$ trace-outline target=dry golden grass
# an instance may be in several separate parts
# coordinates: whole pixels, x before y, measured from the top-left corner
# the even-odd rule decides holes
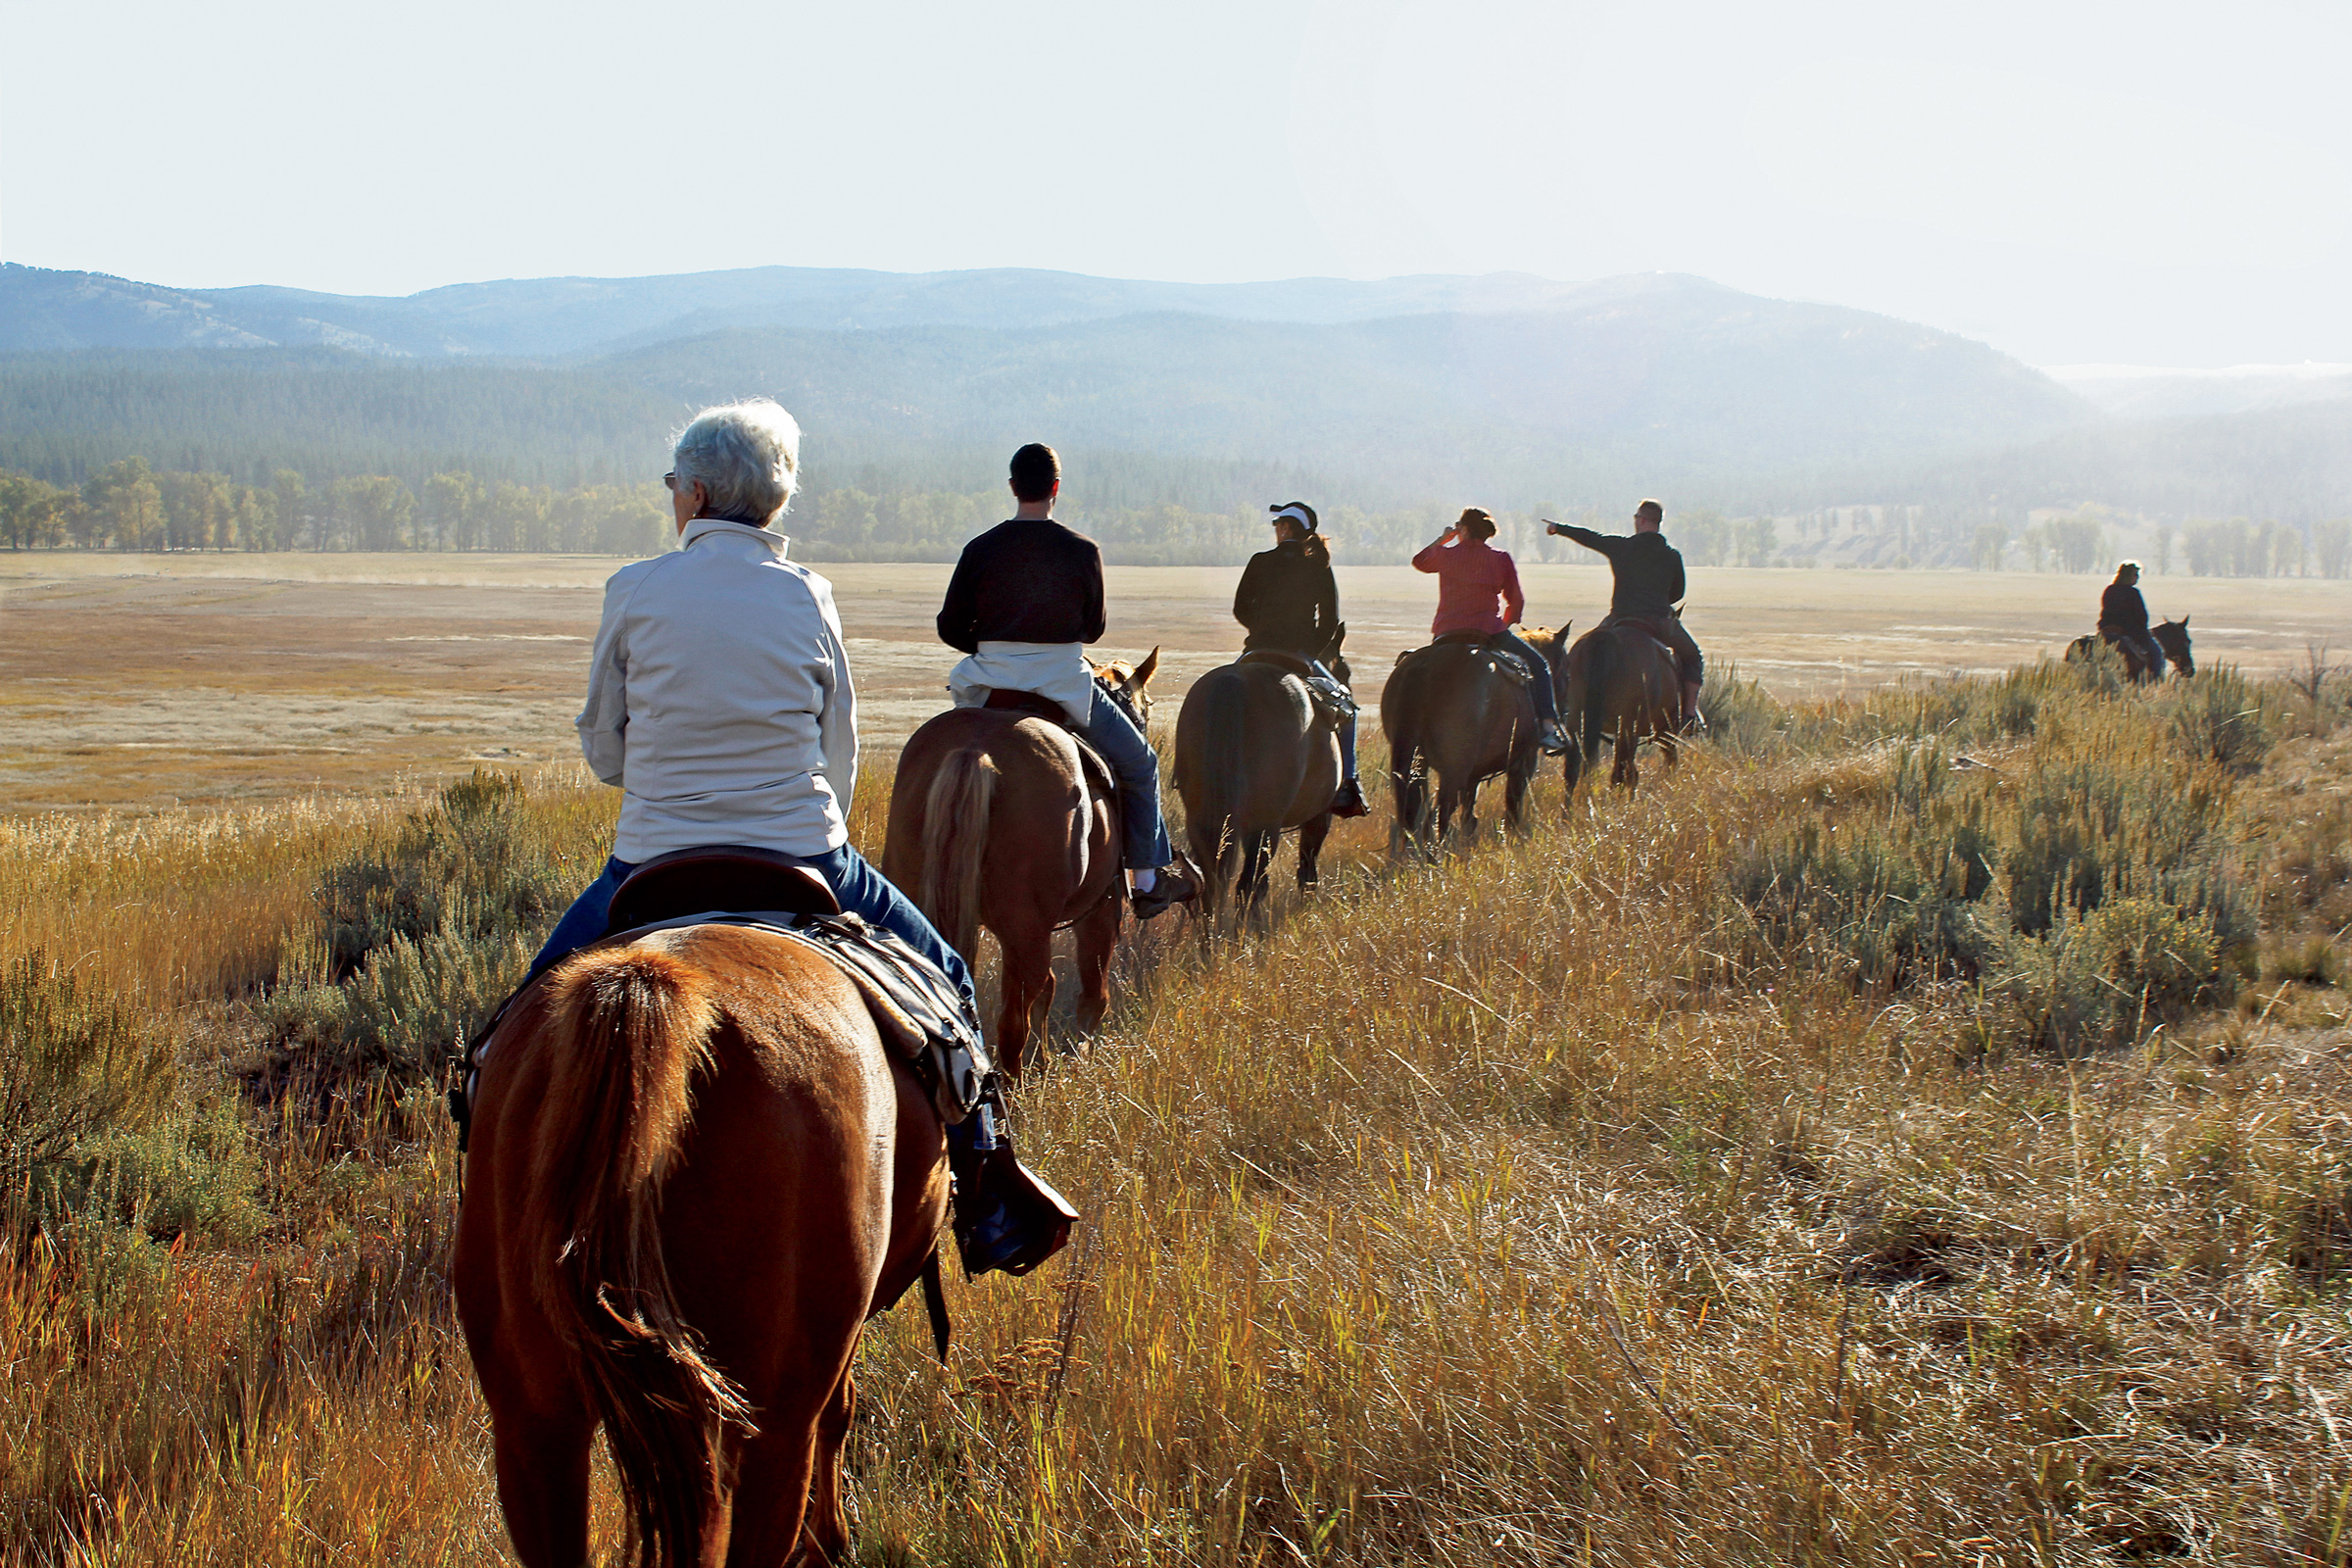
[[[861,1562],[900,1563],[2219,1562],[2341,1564],[2351,1558],[2352,1034],[2339,985],[2264,973],[2232,1007],[2088,1056],[1963,1050],[1983,1001],[1957,980],[1886,991],[1743,951],[1725,880],[1743,848],[1806,818],[1884,812],[1902,751],[1852,706],[1809,711],[1765,755],[1701,748],[1674,782],[1563,806],[1555,779],[1538,791],[1538,831],[1435,868],[1386,868],[1383,815],[1347,826],[1320,898],[1285,896],[1273,935],[1202,948],[1157,922],[1122,962],[1128,988],[1106,1033],[1022,1092],[1023,1146],[1090,1216],[1072,1251],[1038,1277],[957,1289],[956,1366],[942,1376],[916,1312],[884,1319],[865,1351],[853,1485]],[[0,1556],[33,1562],[496,1562],[502,1553],[482,1417],[440,1278],[456,1200],[453,1155],[428,1087],[257,1107],[220,1075],[251,1025],[230,992],[310,928],[317,876],[429,803],[409,795],[118,819],[21,818],[0,837],[0,957],[63,952],[181,1042],[186,1128],[126,1166],[222,1193],[207,1221],[167,1224],[153,1198],[122,1188],[13,1242],[0,1276]],[[2266,942],[2328,936],[2351,882],[2342,730],[2280,736],[2262,772],[2228,782],[2236,860],[2260,892]],[[2137,700],[2044,712],[2045,737],[1985,753],[2004,767],[2088,755],[2113,723],[2158,722]],[[575,840],[584,876],[610,805],[571,771],[533,777],[530,829]],[[861,787],[854,829],[870,850],[886,777]]]

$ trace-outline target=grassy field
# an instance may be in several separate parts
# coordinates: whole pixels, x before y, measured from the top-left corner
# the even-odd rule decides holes
[[[1336,833],[1319,898],[1285,898],[1271,936],[1201,946],[1167,919],[1128,947],[1110,1026],[1021,1092],[1024,1145],[1090,1216],[1071,1251],[1035,1278],[953,1288],[961,1343],[945,1376],[911,1308],[879,1322],[864,1354],[852,1484],[861,1561],[876,1564],[2352,1561],[2352,790],[2345,687],[2214,673],[2154,693],[2119,690],[2109,670],[2032,665],[1792,701],[1720,677],[1709,692],[1718,739],[1636,797],[1539,790],[1535,832],[1428,867],[1388,865],[1386,808]],[[435,771],[228,807],[16,813],[0,832],[0,1560],[45,1563],[497,1562],[503,1554],[482,1411],[450,1312],[443,1270],[458,1193],[435,1066],[599,859],[613,802],[570,764],[543,762],[440,787]],[[888,769],[862,779],[853,831],[874,850]]]
[[[380,787],[398,779],[459,777],[477,764],[512,766],[567,760],[605,578],[620,562],[598,558],[400,555],[168,555],[40,552],[0,556],[0,810],[155,807]],[[1690,622],[1708,649],[1787,700],[1860,694],[1903,676],[1996,671],[2058,650],[2092,621],[2100,579],[2058,575],[1712,568],[1695,573]],[[951,656],[931,629],[948,571],[943,565],[829,565],[857,666],[864,733],[887,748],[939,708]],[[2301,662],[2310,642],[2352,643],[2352,584],[2329,581],[2162,578],[2149,591],[2160,613],[2190,613],[2199,656],[2273,674]],[[1165,645],[1163,696],[1235,652],[1231,569],[1113,568],[1108,658]],[[1355,667],[1370,673],[1424,639],[1435,599],[1432,581],[1403,567],[1341,567],[1341,589]],[[1606,608],[1604,569],[1532,564],[1526,570],[1530,619],[1590,625]]]

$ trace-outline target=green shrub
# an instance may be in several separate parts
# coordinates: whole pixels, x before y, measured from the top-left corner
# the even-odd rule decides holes
[[[1861,983],[1890,987],[1937,976],[1973,974],[1985,946],[1966,891],[1989,881],[1949,845],[1936,846],[1925,860],[1885,833],[1871,828],[1846,836],[1808,821],[1790,839],[1755,850],[1736,864],[1728,876],[1729,890],[1752,914],[1759,934],[1784,957],[1799,957],[1819,967],[1844,967]]]
[[[74,1156],[86,1140],[148,1121],[171,1100],[178,1078],[171,1042],[111,1000],[90,995],[73,973],[36,951],[0,972],[0,1202],[13,1202],[36,1171]]]
[[[469,937],[494,937],[542,926],[566,897],[551,846],[533,840],[528,815],[518,810],[525,793],[515,777],[477,769],[470,777],[444,787],[434,808],[412,815],[391,843],[328,868],[318,889],[331,979],[352,975],[374,954],[400,941],[416,942],[454,926]]]
[[[1790,718],[1789,710],[1756,681],[1740,679],[1736,662],[1709,666],[1700,693],[1700,710],[1706,721],[1709,741],[1718,747],[1743,755],[1760,755],[1775,749],[1787,739]]]
[[[402,935],[370,956],[365,968],[341,982],[288,985],[264,1000],[256,1008],[266,1074],[277,1078],[296,1076],[340,1080],[379,1076],[401,1086],[425,1082],[437,1076],[452,1050],[520,979],[534,948],[520,933],[473,939],[455,927],[413,941]]]
[[[2190,679],[2171,686],[2162,705],[2175,742],[2191,758],[2215,762],[2230,772],[2247,773],[2259,768],[2273,745],[2264,697],[2233,665],[2212,666]]]

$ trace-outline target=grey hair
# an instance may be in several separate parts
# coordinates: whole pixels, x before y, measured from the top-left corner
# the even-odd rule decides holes
[[[676,436],[672,466],[681,484],[699,481],[705,486],[709,515],[764,526],[784,512],[798,487],[800,428],[791,415],[771,399],[758,398],[703,410]]]

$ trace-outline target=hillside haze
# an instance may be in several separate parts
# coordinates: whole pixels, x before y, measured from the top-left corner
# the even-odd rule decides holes
[[[1432,501],[1468,489],[1509,503],[1668,486],[1726,491],[1778,475],[1959,455],[2052,436],[2093,416],[2082,401],[2018,361],[1949,333],[1839,307],[1764,299],[1687,275],[1643,274],[1571,285],[1519,275],[1188,285],[1006,270],[911,275],[781,268],[644,279],[547,279],[459,285],[401,299],[351,298],[269,287],[201,291],[13,267],[1,270],[0,463],[67,483],[130,451],[163,466],[419,473],[454,466],[492,475],[579,483],[641,474],[680,416],[703,403],[763,392],[791,406],[810,429],[812,460],[844,468],[939,468],[1032,438],[1171,462],[1270,465],[1319,477],[1330,495],[1379,505]],[[1223,508],[1225,496],[1169,496]]]

